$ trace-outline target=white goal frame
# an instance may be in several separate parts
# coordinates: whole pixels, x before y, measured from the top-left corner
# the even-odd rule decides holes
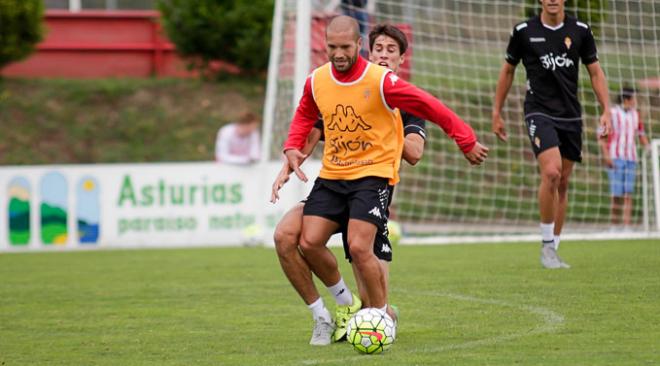
[[[651,147],[651,158],[650,160],[652,165],[653,185],[654,206],[655,216],[655,229],[656,233],[660,233],[660,139],[653,139],[650,145]],[[649,201],[646,193],[644,198],[645,204]],[[648,210],[645,206],[645,212],[648,212]],[[644,168],[644,172],[648,171]]]
[[[405,179],[399,188],[395,219],[404,227],[404,243],[423,244],[539,241],[535,209],[536,167],[530,155],[526,134],[518,122],[522,111],[523,75],[520,67],[515,89],[504,108],[512,132],[509,144],[495,149],[488,170],[464,170],[461,158],[442,133],[430,137],[422,164],[402,173]],[[371,21],[406,25],[410,27],[412,40],[408,62],[414,83],[435,92],[469,121],[487,144],[494,145],[486,110],[492,97],[496,74],[502,61],[498,52],[503,51],[511,28],[523,15],[523,6],[516,0],[406,1],[370,0]],[[610,227],[610,194],[607,174],[600,158],[601,153],[594,130],[600,110],[590,89],[582,87],[580,96],[585,108],[585,160],[572,179],[570,218],[562,234],[562,240],[660,238],[660,140],[656,139],[639,155],[638,184],[636,188],[634,219],[631,232],[626,228]],[[275,5],[263,123],[262,162],[281,160],[281,147],[310,69],[319,63],[319,29],[336,10],[337,0],[274,0]],[[607,13],[609,21],[595,21],[592,25],[600,29],[597,40],[608,75],[613,100],[624,84],[639,87],[640,113],[649,116],[647,134],[652,137],[658,136],[657,109],[653,84],[641,84],[656,77],[660,68],[649,32],[658,27],[641,16],[646,12],[657,13],[655,5],[649,10],[652,0],[645,0],[621,13],[613,0],[608,0],[609,7],[592,10]],[[309,165],[319,165],[316,154],[306,163],[304,169],[308,173],[315,171]],[[501,185],[498,190],[480,183],[490,180]],[[491,80],[490,88],[476,81]],[[514,203],[502,206],[500,197]],[[455,55],[448,56],[445,49],[453,49]],[[309,189],[301,187],[301,197]],[[479,192],[472,197],[465,192]]]

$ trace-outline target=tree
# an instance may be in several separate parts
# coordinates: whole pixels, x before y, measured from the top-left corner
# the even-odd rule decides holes
[[[594,29],[595,34],[599,28],[599,23],[607,19],[608,0],[567,0],[565,5],[567,13],[574,15],[580,20],[586,22]],[[540,5],[539,0],[526,0],[525,5],[525,15],[529,17],[540,13]]]
[[[44,7],[42,0],[0,0],[0,69],[12,62],[20,60],[25,58],[33,52],[37,43],[42,40],[43,32],[43,28],[42,24]]]
[[[270,43],[270,35],[274,4],[273,0],[254,0],[248,1],[236,0],[159,0],[159,5],[167,34],[176,46],[179,53],[202,61],[201,67],[205,67],[209,61],[220,60],[232,63],[249,72],[259,71],[267,68]]]

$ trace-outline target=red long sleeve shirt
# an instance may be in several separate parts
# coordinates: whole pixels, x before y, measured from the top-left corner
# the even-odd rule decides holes
[[[476,145],[477,138],[472,128],[441,102],[430,94],[398,77],[391,71],[383,85],[383,92],[385,101],[390,108],[396,108],[413,114],[418,117],[428,120],[442,128],[448,136],[454,140],[464,154],[468,152]],[[310,78],[308,77],[305,84],[303,93],[290,126],[288,137],[284,145],[284,150],[296,149],[300,150],[304,145],[307,137],[318,117],[319,110],[313,98]],[[363,72],[367,65],[367,61],[359,56],[357,61],[351,69],[344,73],[340,73],[332,68],[333,75],[339,82],[351,82],[357,80]]]

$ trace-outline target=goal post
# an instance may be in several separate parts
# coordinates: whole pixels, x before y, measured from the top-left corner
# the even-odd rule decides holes
[[[393,207],[394,218],[402,224],[404,234],[452,241],[489,241],[538,235],[538,215],[537,192],[539,180],[537,163],[532,153],[523,120],[523,102],[526,89],[524,67],[519,66],[503,112],[509,139],[507,143],[499,142],[491,132],[491,112],[496,83],[511,29],[526,18],[527,2],[518,0],[368,0],[368,28],[383,21],[402,27],[409,38],[410,46],[404,65],[407,79],[438,97],[474,128],[480,140],[490,147],[490,157],[483,166],[471,167],[452,141],[437,126],[427,123],[427,141],[423,158],[414,168],[402,163],[401,182],[396,189]],[[567,13],[577,14],[593,28],[602,66],[607,76],[612,105],[622,87],[631,86],[637,90],[638,109],[643,118],[646,134],[650,139],[660,136],[660,51],[657,37],[660,32],[660,3],[656,0],[568,1]],[[278,27],[273,26],[273,39],[278,38],[277,51],[271,50],[271,60],[264,120],[271,120],[265,126],[264,159],[280,159],[282,146],[302,88],[301,81],[314,68],[327,61],[324,51],[324,28],[331,17],[342,12],[336,0],[277,0]],[[568,236],[601,237],[609,235],[611,228],[609,183],[596,132],[601,111],[591,86],[588,72],[581,64],[579,82],[584,124],[583,145],[583,162],[575,166],[571,181],[568,212],[564,231]],[[635,187],[632,231],[639,237],[660,232],[657,141],[646,162],[639,148],[640,163]],[[643,179],[648,172],[651,179]]]
[[[650,145],[651,157],[650,161],[652,165],[653,185],[654,208],[655,216],[655,230],[660,233],[660,139],[653,139]]]

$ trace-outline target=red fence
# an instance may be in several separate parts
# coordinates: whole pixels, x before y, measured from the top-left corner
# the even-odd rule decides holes
[[[37,51],[29,58],[21,62],[11,64],[2,70],[3,75],[12,76],[88,78],[115,77],[184,76],[189,76],[184,63],[176,54],[174,45],[163,34],[159,22],[160,13],[156,11],[87,11],[74,13],[66,11],[51,10],[46,12],[45,19],[46,34],[44,41],[37,46]]]

